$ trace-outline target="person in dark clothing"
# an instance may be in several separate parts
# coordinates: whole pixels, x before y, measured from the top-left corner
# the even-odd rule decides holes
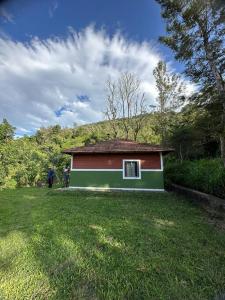
[[[70,174],[70,170],[69,166],[66,166],[63,171],[63,177],[64,183],[64,187],[68,187],[69,185]]]
[[[49,168],[48,171],[47,177],[48,183],[48,187],[51,188],[52,188],[54,180],[55,173],[53,169],[51,168]]]

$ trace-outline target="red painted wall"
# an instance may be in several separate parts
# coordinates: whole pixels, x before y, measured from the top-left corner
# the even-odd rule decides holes
[[[123,159],[137,159],[141,160],[141,168],[144,169],[161,169],[160,154],[161,153],[157,152],[156,153],[144,154],[88,154],[78,154],[73,156],[73,169],[122,169],[123,167]]]

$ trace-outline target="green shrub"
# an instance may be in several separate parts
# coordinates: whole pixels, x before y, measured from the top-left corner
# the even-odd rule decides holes
[[[198,190],[203,192],[215,195],[222,198],[225,198],[225,169],[221,160],[219,159],[201,159],[203,160],[187,161],[180,161],[170,160],[165,163],[165,172],[166,184],[175,183]]]

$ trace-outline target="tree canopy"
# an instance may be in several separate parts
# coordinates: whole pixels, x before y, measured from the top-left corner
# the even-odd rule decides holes
[[[221,154],[225,166],[225,8],[224,1],[216,0],[193,0],[189,1],[185,0],[155,0],[161,5],[162,11],[162,17],[166,20],[167,28],[167,36],[160,37],[160,41],[169,47],[174,51],[176,59],[185,63],[185,72],[193,81],[199,85],[200,91],[201,104],[204,104],[209,111],[212,106],[208,105],[217,103],[217,111],[211,110],[211,114],[214,119],[219,117],[220,123],[218,128],[220,136]],[[194,99],[198,100],[199,96]]]

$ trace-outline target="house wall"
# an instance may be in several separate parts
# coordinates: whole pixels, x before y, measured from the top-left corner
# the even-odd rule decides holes
[[[137,189],[160,190],[164,190],[163,169],[162,157],[161,153],[151,153],[149,154],[85,154],[73,155],[71,162],[71,169],[70,186],[80,188],[103,188],[107,189],[109,188],[116,189],[114,188],[123,189]],[[123,179],[123,159],[138,159],[141,163],[141,179]]]
[[[150,154],[95,154],[84,154],[74,155],[73,158],[73,169],[121,169],[123,164],[123,159],[136,159],[141,160],[141,168],[144,169],[161,169],[160,153],[152,153]]]

